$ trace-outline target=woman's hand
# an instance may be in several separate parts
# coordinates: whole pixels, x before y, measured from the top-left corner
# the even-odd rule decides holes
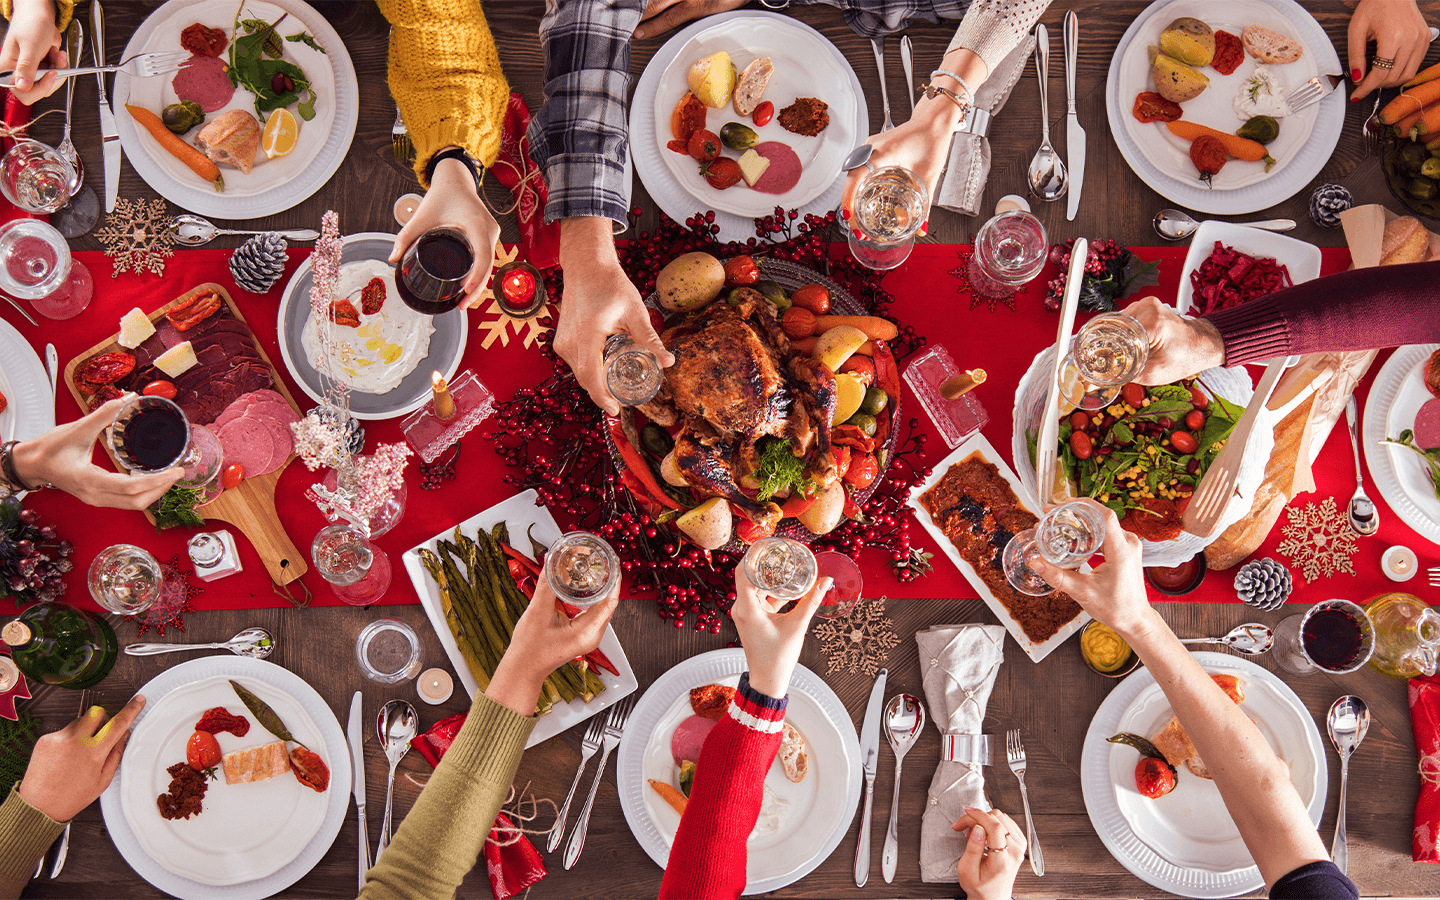
[[[1013,886],[1027,848],[1026,832],[1009,816],[997,808],[987,811],[966,807],[966,813],[952,826],[954,831],[969,832],[966,846],[957,865],[959,882],[967,897],[977,900],[1007,900],[1012,896]]]
[[[99,797],[108,786],[120,762],[131,726],[145,704],[145,697],[137,695],[113,718],[107,721],[104,709],[93,705],[77,719],[62,729],[42,736],[36,743],[18,793],[30,806],[57,821],[67,822]]]
[[[1196,375],[1204,370],[1224,364],[1224,344],[1217,329],[1206,319],[1181,316],[1174,308],[1150,295],[1130,304],[1124,310],[1144,327],[1150,342],[1147,364],[1135,380],[1143,385],[1161,385]]]
[[[793,610],[784,614],[777,612],[789,602],[771,599],[750,581],[741,565],[736,567],[735,579],[737,598],[732,608],[733,620],[745,652],[751,687],[773,699],[786,696],[790,679],[798,660],[811,617],[833,585],[833,578],[820,577],[807,595],[798,600]]]
[[[61,82],[53,72],[47,73],[37,81],[35,76],[43,64],[48,69],[65,68],[68,63],[67,55],[61,50],[62,37],[56,26],[55,9],[51,0],[14,0],[11,18],[0,53],[0,71],[15,71],[15,87],[12,92],[20,102],[30,105],[54,92]]]
[[[1347,53],[1352,80],[1357,86],[1351,97],[1352,101],[1359,100],[1377,89],[1402,84],[1416,74],[1428,51],[1430,40],[1429,27],[1413,0],[1360,0],[1350,20],[1347,41]],[[1376,43],[1375,59],[1393,60],[1393,68],[1374,66],[1366,71],[1366,46],[1371,39]]]
[[[410,220],[396,236],[389,261],[397,263],[411,244],[431,229],[444,226],[460,230],[470,244],[474,255],[474,262],[464,286],[465,296],[460,305],[463,310],[476,306],[488,279],[494,258],[494,249],[500,234],[500,227],[478,195],[475,181],[468,168],[458,160],[447,158],[436,164],[431,185]]]
[[[721,12],[732,10],[743,6],[749,0],[650,0],[642,16],[642,24],[635,30],[635,38],[642,40],[660,35],[688,21]]]
[[[1143,581],[1142,560],[1143,546],[1140,538],[1122,528],[1114,511],[1089,498],[1078,500],[1101,512],[1106,530],[1102,550],[1104,562],[1089,573],[1056,567],[1039,555],[1029,562],[1034,571],[1053,587],[1069,595],[1094,617],[1126,637],[1158,619],[1149,603]]]
[[[75,496],[90,506],[130,509],[143,509],[158,500],[184,472],[178,467],[155,473],[130,475],[107,471],[94,464],[92,460],[94,442],[113,421],[120,409],[135,396],[130,394],[110,401],[83,418],[54,428],[37,438],[15,445],[13,459],[16,474],[26,485],[48,483]]]

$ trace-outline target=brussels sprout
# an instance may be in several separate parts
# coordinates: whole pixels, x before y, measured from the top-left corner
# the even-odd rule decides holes
[[[1420,168],[1428,157],[1428,153],[1422,144],[1410,142],[1400,147],[1397,154],[1397,161],[1400,167],[1407,172],[1414,174],[1419,172]]]
[[[193,101],[183,101],[166,106],[162,111],[161,118],[164,125],[173,133],[182,134],[199,125],[205,120],[205,115],[201,106]]]
[[[1238,136],[1264,144],[1268,144],[1278,137],[1279,125],[1276,119],[1267,115],[1260,115],[1249,118],[1236,132]]]
[[[1432,156],[1423,163],[1420,169],[1420,175],[1426,178],[1435,179],[1440,179],[1440,159]]]
[[[774,281],[762,280],[751,286],[774,304],[778,312],[782,313],[791,307],[792,302],[782,286]]]
[[[669,454],[674,447],[674,440],[662,427],[654,423],[647,423],[642,430],[641,439],[645,449],[658,458],[662,458]]]
[[[1435,181],[1424,177],[1414,177],[1404,184],[1406,192],[1416,199],[1426,201],[1435,199],[1437,195],[1437,185]]]
[[[728,148],[739,151],[749,149],[759,142],[758,133],[753,129],[745,125],[735,122],[724,124],[720,132],[721,141]]]

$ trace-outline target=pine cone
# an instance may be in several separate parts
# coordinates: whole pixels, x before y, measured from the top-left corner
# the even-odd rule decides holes
[[[1342,185],[1330,183],[1317,187],[1312,194],[1309,209],[1310,215],[1317,225],[1324,228],[1334,228],[1340,225],[1339,214],[1351,208],[1352,200],[1350,191]]]
[[[236,284],[247,291],[256,294],[266,294],[282,277],[287,258],[288,246],[284,238],[274,232],[253,236],[235,250],[229,261],[229,267]]]
[[[1286,602],[1292,590],[1292,578],[1288,570],[1274,559],[1267,558],[1247,563],[1235,575],[1234,586],[1240,599],[1248,606],[1267,611],[1276,609]]]
[[[363,451],[366,437],[364,429],[355,418],[350,417],[346,428],[349,440],[349,451],[354,456],[359,456]],[[326,407],[313,407],[307,412],[307,416],[314,417],[322,421],[333,422],[338,415],[335,409]]]

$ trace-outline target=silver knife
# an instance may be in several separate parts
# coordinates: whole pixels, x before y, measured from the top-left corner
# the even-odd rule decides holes
[[[870,837],[874,784],[877,767],[881,722],[887,673],[887,669],[880,669],[869,699],[860,735],[860,753],[866,785],[866,790],[854,864],[854,874],[857,887],[863,887],[868,880],[870,865]]]
[[[916,91],[914,83],[913,64],[913,50],[911,38],[906,34],[901,37],[900,46],[901,60],[907,83],[911,115],[913,116],[916,100]]]
[[[1072,9],[1065,14],[1063,26],[1063,41],[1065,60],[1065,74],[1067,97],[1067,143],[1066,147],[1069,164],[1070,182],[1067,204],[1067,220],[1073,221],[1077,214],[1084,180],[1086,157],[1086,133],[1079,123],[1076,107],[1076,87],[1079,27],[1077,14]]]
[[[99,118],[103,144],[103,156],[105,183],[105,210],[113,213],[118,197],[118,184],[121,160],[121,146],[115,119],[107,94],[104,73],[96,73],[99,84]],[[104,14],[99,0],[91,0],[91,37],[95,66],[105,66],[105,47]]]
[[[347,726],[347,738],[351,751],[353,775],[353,795],[355,799],[359,830],[359,888],[363,889],[368,871],[372,866],[365,807],[366,787],[363,748],[363,735],[362,694],[358,691],[353,695]]]
[[[54,343],[48,343],[45,349],[45,362],[52,392],[52,403],[58,399],[57,395],[58,369],[58,353]]]

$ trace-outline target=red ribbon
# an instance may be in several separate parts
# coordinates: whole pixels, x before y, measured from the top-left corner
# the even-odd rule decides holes
[[[522,237],[520,257],[542,271],[557,266],[560,235],[559,223],[544,223],[544,213],[548,192],[541,171],[530,157],[526,135],[531,115],[521,94],[511,93],[507,106],[497,161],[491,170],[502,184],[510,190],[515,201],[513,212]]]

